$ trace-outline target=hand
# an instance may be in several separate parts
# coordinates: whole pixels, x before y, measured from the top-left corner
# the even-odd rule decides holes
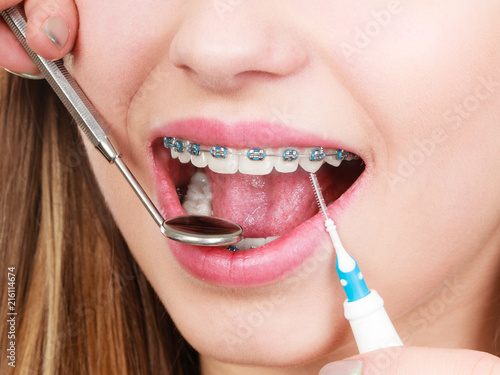
[[[356,356],[344,361],[330,363],[322,368],[319,375],[500,375],[500,358],[486,353],[470,350],[415,347],[395,347],[375,351]]]
[[[76,39],[78,28],[78,20],[77,9],[73,0],[25,0],[24,5],[28,21],[26,35],[27,43],[34,52],[49,60],[56,60],[63,57],[72,50]],[[4,21],[0,17],[0,66],[14,73],[24,76],[39,76],[40,72]],[[0,0],[0,12],[18,3],[20,0]]]

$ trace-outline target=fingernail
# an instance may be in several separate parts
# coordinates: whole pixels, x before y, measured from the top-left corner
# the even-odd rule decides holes
[[[44,78],[42,73],[41,73],[38,75],[32,75],[25,73],[21,73],[15,72],[5,68],[2,68],[6,71],[11,74],[24,78],[35,80],[40,80]]]
[[[57,48],[62,49],[66,44],[68,40],[69,36],[69,28],[67,24],[61,17],[55,16],[50,16],[44,23],[42,27],[44,32],[47,36],[54,44]]]
[[[362,375],[362,361],[356,360],[344,360],[346,361],[333,362],[327,365],[321,369],[319,375]]]

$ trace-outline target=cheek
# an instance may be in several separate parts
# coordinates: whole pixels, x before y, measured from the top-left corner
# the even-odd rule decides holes
[[[386,143],[373,145],[380,155],[369,198],[350,214],[346,221],[357,222],[362,235],[351,249],[374,249],[378,251],[354,255],[371,266],[366,268],[367,279],[376,281],[375,289],[384,291],[384,295],[396,295],[405,289],[411,292],[400,298],[401,308],[411,305],[441,283],[443,279],[467,263],[497,227],[500,203],[497,195],[500,179],[490,171],[500,168],[498,145],[500,138],[497,123],[500,116],[500,30],[497,25],[500,8],[498,2],[490,1],[479,4],[471,1],[417,2],[402,1],[399,13],[392,16],[391,21],[370,36],[366,33],[371,22],[379,22],[373,15],[352,25],[351,33],[329,43],[338,47],[333,59],[337,62],[335,67],[350,91],[374,121],[373,133]],[[407,284],[394,285],[380,276],[396,271]],[[473,99],[479,86],[490,93],[485,99]],[[347,57],[342,48],[349,44],[354,52]],[[425,280],[425,288],[416,288],[416,279]],[[374,217],[363,217],[365,212],[374,212]],[[482,220],[472,221],[467,212]],[[466,109],[461,115],[457,110],[458,105]],[[454,122],[450,121],[450,112],[455,116]],[[494,83],[485,84],[492,76]],[[392,259],[384,264],[380,259]]]
[[[470,1],[454,2],[449,1],[433,3],[426,1],[416,3],[402,1],[397,14],[392,15],[390,22],[376,34],[368,35],[370,22],[377,23],[375,15],[371,21],[357,26],[365,37],[352,38],[351,45],[360,47],[360,40],[366,40],[365,44],[340,65],[345,69],[343,73],[353,85],[357,98],[369,112],[386,140],[388,148],[395,150],[405,149],[417,137],[426,136],[438,126],[447,126],[443,115],[457,103],[462,102],[480,83],[478,77],[487,77],[493,74],[500,75],[500,54],[492,48],[500,38],[500,32],[496,20],[500,14],[500,7],[491,1],[479,4]]]
[[[173,24],[168,15],[173,14],[174,2],[155,2],[149,6],[138,6],[137,2],[111,0],[107,2],[105,8],[100,1],[86,1],[79,7],[80,27],[77,44],[74,53],[73,73],[85,92],[113,130],[120,146],[128,140],[119,133],[125,130],[128,108],[134,95],[164,54],[168,53],[167,31],[165,25]]]

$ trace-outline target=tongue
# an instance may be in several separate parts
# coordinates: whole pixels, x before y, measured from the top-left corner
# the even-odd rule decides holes
[[[309,173],[299,170],[294,173],[279,173],[275,171],[265,176],[255,176],[239,174],[229,175],[217,174],[206,168],[206,173],[208,177],[213,195],[213,215],[231,220],[243,227],[245,237],[256,238],[279,236],[286,234],[318,212],[317,206],[309,178]],[[317,174],[319,181],[323,188],[327,202],[337,198],[344,190],[328,188],[332,183],[332,178],[327,169],[322,168]]]

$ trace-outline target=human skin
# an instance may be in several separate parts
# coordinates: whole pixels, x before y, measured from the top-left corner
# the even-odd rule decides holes
[[[500,14],[500,3],[494,0],[477,3],[471,0],[435,2],[339,1],[246,2],[217,9],[214,2],[158,1],[139,8],[136,2],[109,0],[104,8],[98,0],[76,1],[79,14],[78,39],[66,64],[105,120],[126,163],[156,203],[159,199],[150,158],[150,135],[156,123],[196,117],[215,118],[229,124],[241,121],[268,121],[332,141],[339,139],[351,143],[367,163],[368,183],[338,217],[339,232],[347,248],[358,261],[368,283],[384,297],[389,314],[407,345],[491,350],[495,323],[491,318],[497,293],[500,235],[500,174],[492,172],[500,168],[500,30],[497,25]],[[92,149],[88,156],[110,209],[130,249],[185,338],[200,352],[205,373],[309,374],[317,372],[325,364],[357,353],[341,307],[345,297],[333,270],[334,256],[315,258],[320,249],[312,255],[314,273],[298,269],[264,286],[236,288],[203,282],[180,267],[157,227],[117,171]],[[27,69],[27,62],[21,58],[12,68]],[[366,30],[372,33],[361,41],[357,30]],[[252,326],[253,315],[259,313],[265,318]],[[275,111],[286,112],[286,118],[276,118]],[[391,17],[380,20],[382,10]]]

